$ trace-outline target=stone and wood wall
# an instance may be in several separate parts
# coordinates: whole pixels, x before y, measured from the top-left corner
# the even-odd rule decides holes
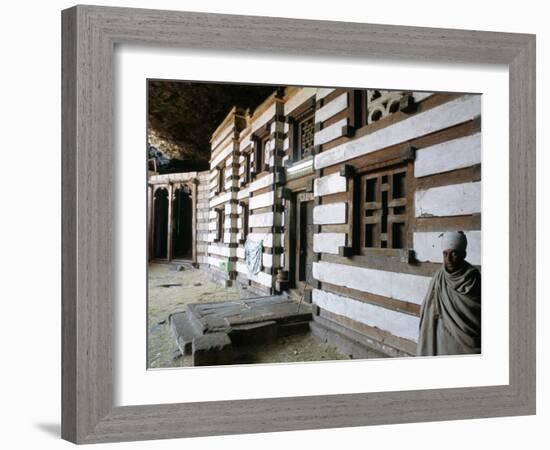
[[[481,266],[481,103],[478,95],[326,88],[288,88],[276,92],[251,114],[234,108],[213,135],[211,168],[208,180],[209,196],[207,260],[211,271],[227,283],[240,282],[266,293],[294,290],[319,307],[316,319],[319,333],[324,336],[344,335],[368,346],[380,354],[396,356],[414,354],[417,337],[420,306],[431,278],[442,262],[438,236],[446,230],[465,230],[469,242],[467,261]],[[262,270],[256,275],[249,274],[244,261],[244,244],[247,238],[263,239]]]
[[[207,250],[206,240],[208,225],[207,220],[209,208],[207,192],[209,171],[156,175],[148,176],[147,199],[148,260],[160,262],[181,261],[190,262],[198,267],[202,264],[206,264]]]

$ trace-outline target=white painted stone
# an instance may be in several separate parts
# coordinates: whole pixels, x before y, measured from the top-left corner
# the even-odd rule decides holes
[[[322,196],[336,193],[345,192],[347,191],[347,182],[346,178],[342,176],[338,173],[334,173],[323,177],[317,178],[314,181],[314,196]]]
[[[272,276],[261,271],[255,275],[249,273],[248,269],[245,263],[237,262],[236,265],[236,270],[246,276],[250,280],[254,281],[264,286],[271,287],[272,285]]]
[[[264,267],[273,267],[273,255],[264,253],[262,256],[262,263]]]
[[[240,200],[246,198],[248,198],[250,192],[248,186],[247,188],[241,189],[238,191],[237,195],[237,199]]]
[[[239,258],[244,259],[245,255],[245,252],[244,247],[238,247],[236,252],[236,256]]]
[[[230,251],[231,249],[225,246],[219,245],[209,245],[208,248],[208,253],[210,254],[228,257],[230,256]]]
[[[221,263],[226,261],[225,259],[221,259],[216,257],[208,256],[208,264],[209,264],[214,267],[219,268]]]
[[[415,256],[418,261],[425,262],[443,263],[440,235],[444,232],[413,232],[413,247],[415,252]],[[477,265],[481,265],[481,231],[464,231],[468,242],[467,249],[467,255],[466,260],[472,264]]]
[[[292,97],[285,103],[284,108],[284,114],[287,115],[306,101],[313,96],[316,95],[316,88],[312,88],[306,87],[307,88],[302,88]]]
[[[233,206],[237,206],[230,203],[226,203],[228,204],[225,204],[224,209],[226,215],[236,212],[236,207],[234,212],[233,207]],[[226,216],[226,223],[230,221],[228,219]],[[230,227],[229,225],[228,229]]]
[[[347,207],[346,203],[340,202],[342,203],[334,203],[323,205],[314,206],[313,215],[314,224],[342,224],[347,222]]]
[[[466,214],[480,213],[481,209],[481,182],[465,183],[431,188],[415,192],[415,211],[416,217],[445,216],[468,215]]]
[[[218,180],[216,176],[215,178],[210,181],[209,184],[209,188],[210,190],[214,190],[216,189],[218,185]]]
[[[263,242],[263,246],[266,247],[273,247],[273,234],[269,233],[248,233],[248,238],[255,241],[259,241],[262,240]]]
[[[315,168],[319,169],[336,164],[394,145],[470,120],[481,114],[481,100],[480,95],[464,95],[464,96],[428,110],[364,136],[351,141],[346,142],[320,154],[315,157]]]
[[[290,147],[290,141],[288,137],[284,139],[283,144],[283,149],[286,153]]]
[[[347,118],[344,118],[325,128],[319,131],[314,134],[314,145],[320,145],[328,142],[342,136],[342,127],[347,126]],[[327,153],[332,151],[330,149]],[[320,154],[321,156],[324,152]]]
[[[251,210],[259,208],[273,205],[274,199],[274,192],[272,191],[266,193],[251,197],[249,201],[249,206]]]
[[[414,167],[414,173],[415,177],[421,177],[467,167],[481,163],[481,133],[455,139],[417,150]]]
[[[365,292],[418,304],[421,304],[426,293],[431,279],[430,277],[380,270],[321,261],[313,263],[313,274],[314,278],[320,281],[350,288]]]
[[[190,181],[194,178],[198,176],[204,179],[205,173],[207,177],[208,171],[203,172],[191,172],[179,173],[156,175],[152,175],[148,180],[149,183],[154,185],[157,184],[167,184],[171,182],[185,182]]]
[[[212,198],[209,203],[211,208],[219,205],[230,200],[230,196],[231,194],[232,193],[228,192]]]
[[[226,139],[233,133],[231,133],[233,126],[232,122],[223,129],[217,134],[216,138],[213,139],[211,143],[211,147],[214,148],[220,144],[220,143]]]
[[[274,177],[273,173],[269,173],[268,175],[265,175],[261,178],[260,178],[249,184],[249,192],[254,192],[265,187],[272,185],[274,182]]]
[[[219,165],[224,159],[228,157],[233,150],[234,144],[233,146],[233,142],[229,142],[229,144],[221,150],[220,151],[214,158],[210,163],[210,167],[213,168]]]
[[[253,214],[249,216],[249,226],[254,228],[255,227],[269,227],[273,226],[273,222],[274,214],[272,213]]]
[[[348,105],[347,98],[347,92],[342,94],[326,104],[315,112],[315,122],[323,122],[345,109],[346,109]]]
[[[251,141],[250,138],[251,134],[250,133],[240,139],[239,148],[241,150],[243,150],[250,145]]]
[[[416,342],[418,340],[419,324],[419,318],[408,314],[402,313],[378,306],[359,301],[351,298],[338,295],[325,291],[314,289],[312,293],[312,299],[313,303],[326,310],[372,327],[375,327],[388,332],[396,336]]]
[[[216,210],[209,210],[208,214],[208,218],[211,219],[215,219],[217,218],[217,214]]]
[[[287,178],[294,179],[306,174],[313,172],[313,158],[309,158],[295,163],[290,166],[286,168],[286,172]]]
[[[276,112],[276,104],[274,103],[255,120],[254,121],[251,126],[252,132],[254,132],[258,129],[263,126],[271,119],[275,116]]]
[[[326,253],[339,254],[339,247],[346,246],[346,233],[318,233],[313,235],[313,248],[314,252],[319,253]]]
[[[318,88],[316,94],[316,98],[317,100],[321,99],[325,97],[331,93],[336,89],[333,88]]]

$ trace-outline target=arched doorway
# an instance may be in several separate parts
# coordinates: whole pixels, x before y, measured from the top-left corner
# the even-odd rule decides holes
[[[181,259],[192,259],[193,231],[192,223],[193,215],[193,211],[192,192],[188,185],[181,185],[174,192],[172,209],[173,213],[172,218],[172,254],[174,258]]]
[[[168,191],[164,188],[158,188],[154,194],[154,204],[153,206],[154,215],[153,255],[154,258],[165,259],[167,258],[167,248],[168,226]]]

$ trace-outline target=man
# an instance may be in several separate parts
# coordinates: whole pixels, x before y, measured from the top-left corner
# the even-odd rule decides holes
[[[417,356],[427,356],[466,354],[476,354],[481,352],[481,275],[479,271],[465,260],[466,256],[467,240],[465,235],[462,231],[445,233],[441,236],[443,257],[443,264],[433,277],[420,311],[419,339],[417,346]]]

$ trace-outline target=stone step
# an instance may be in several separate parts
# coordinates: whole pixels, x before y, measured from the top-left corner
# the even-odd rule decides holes
[[[175,337],[178,347],[183,355],[190,355],[192,352],[192,343],[193,339],[202,335],[190,321],[187,312],[178,312],[170,315],[168,320]]]
[[[219,333],[210,333],[194,338],[192,344],[193,366],[217,365],[232,364],[234,357],[232,343],[227,333]]]
[[[257,344],[274,342],[278,334],[278,326],[276,321],[267,321],[266,322],[262,322],[250,324],[239,325],[231,327],[229,334],[231,341],[237,345],[248,344]]]

